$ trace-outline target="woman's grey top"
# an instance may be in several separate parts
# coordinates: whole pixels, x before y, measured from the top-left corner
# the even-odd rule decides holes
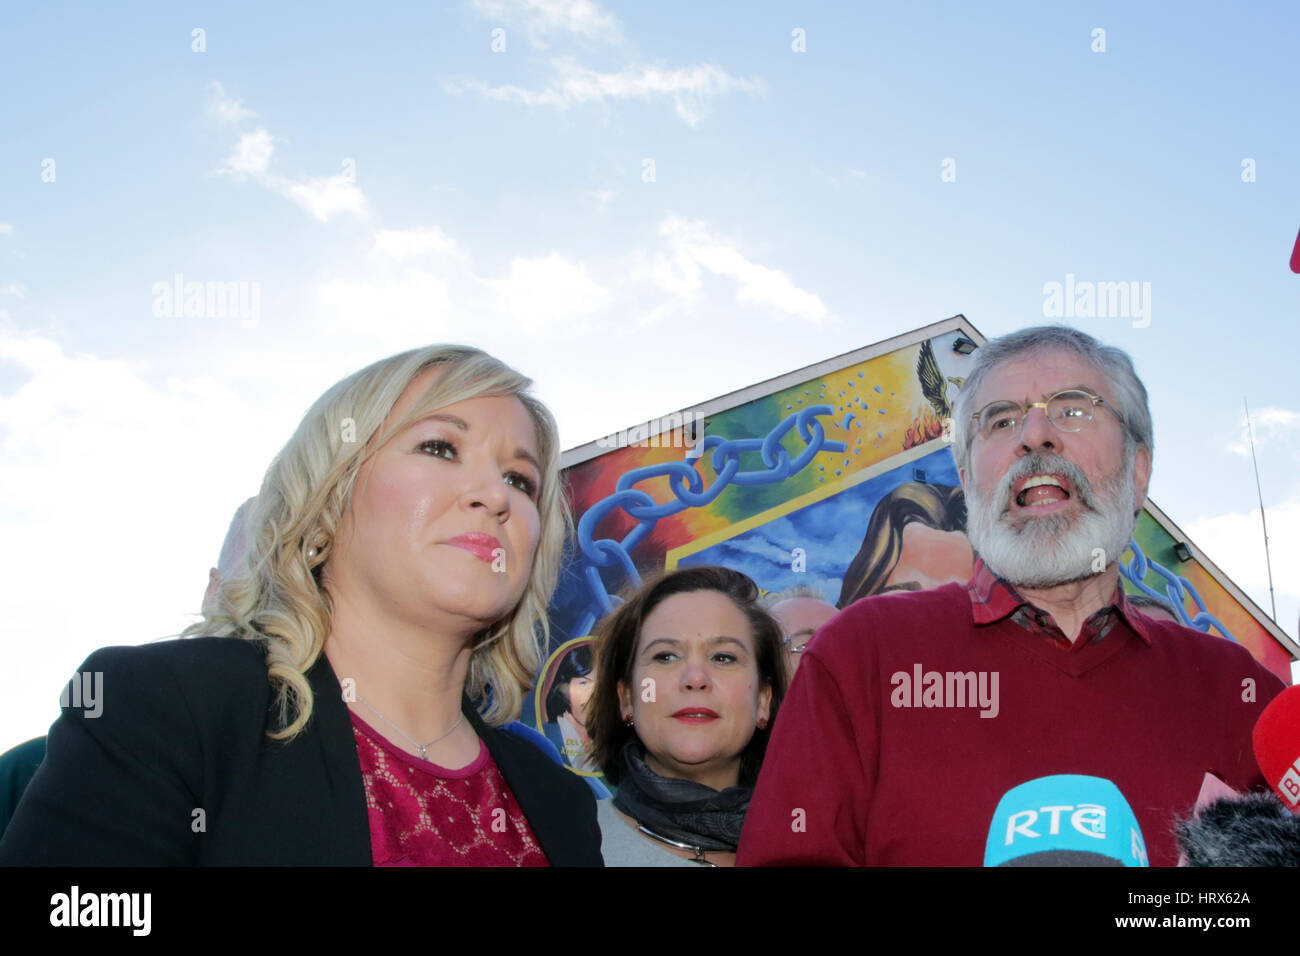
[[[693,867],[699,865],[672,852],[668,847],[657,844],[654,840],[645,836],[619,814],[613,805],[612,799],[597,800],[597,819],[601,832],[601,850],[606,867],[669,867],[678,866]]]

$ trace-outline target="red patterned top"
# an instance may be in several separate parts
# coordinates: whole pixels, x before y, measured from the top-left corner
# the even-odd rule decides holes
[[[482,740],[478,757],[465,768],[450,770],[420,759],[397,748],[355,714],[350,713],[367,800],[373,862],[375,866],[549,866],[549,862],[535,838],[518,803]]]

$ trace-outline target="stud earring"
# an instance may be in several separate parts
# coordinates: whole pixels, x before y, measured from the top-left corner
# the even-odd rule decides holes
[[[306,555],[309,560],[313,560],[320,555],[324,548],[328,546],[329,542],[328,538],[318,530],[308,537],[318,541],[319,545],[312,545],[306,550]]]

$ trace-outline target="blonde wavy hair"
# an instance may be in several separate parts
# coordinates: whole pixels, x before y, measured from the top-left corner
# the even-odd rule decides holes
[[[393,436],[433,411],[470,398],[497,395],[515,396],[534,421],[541,475],[537,504],[540,520],[539,539],[524,595],[509,616],[478,635],[469,664],[466,690],[487,723],[500,726],[516,718],[541,660],[541,650],[550,638],[546,609],[558,577],[564,543],[571,528],[571,516],[560,487],[558,431],[550,411],[527,392],[533,381],[479,350],[462,346],[430,346],[383,359],[338,382],[313,404],[296,431],[268,469],[248,520],[248,552],[233,572],[224,577],[203,619],[185,630],[181,636],[232,636],[265,643],[269,679],[276,692],[281,727],[268,736],[289,740],[304,729],[313,711],[313,695],[306,674],[318,661],[331,627],[331,605],[320,579],[362,466]],[[403,392],[422,371],[435,366],[443,371],[407,414],[381,434],[381,429]]]

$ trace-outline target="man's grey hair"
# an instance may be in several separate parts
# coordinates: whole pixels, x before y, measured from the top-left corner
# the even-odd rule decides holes
[[[799,584],[781,591],[770,593],[763,598],[761,603],[769,609],[782,602],[798,598],[811,598],[834,606],[833,602],[829,601],[823,592],[817,588],[807,584]]]
[[[1031,353],[1068,352],[1089,362],[1106,378],[1113,402],[1126,427],[1126,459],[1135,454],[1137,446],[1145,447],[1153,456],[1153,430],[1147,393],[1127,353],[1115,347],[1106,345],[1084,332],[1064,326],[1038,326],[1011,333],[991,340],[975,351],[971,370],[960,389],[953,410],[953,455],[959,470],[967,470],[974,433],[971,417],[980,409],[973,407],[976,395],[984,378],[996,367]],[[1019,401],[1022,396],[994,396],[993,400],[1004,398]]]

